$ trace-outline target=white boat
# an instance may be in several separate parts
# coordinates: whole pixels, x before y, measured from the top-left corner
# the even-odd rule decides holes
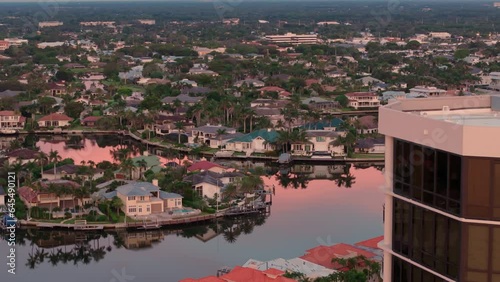
[[[1,131],[0,129],[0,134],[5,135],[12,135],[17,133],[19,131],[12,129],[2,129]]]

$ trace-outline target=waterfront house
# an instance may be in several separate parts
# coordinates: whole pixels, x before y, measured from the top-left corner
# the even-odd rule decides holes
[[[244,176],[244,174],[237,172],[228,172],[218,173],[211,171],[202,171],[202,172],[184,177],[183,181],[186,182],[191,183],[193,191],[199,196],[203,198],[214,198],[216,194],[221,195],[222,191],[223,191],[225,186],[231,183],[235,183],[240,181]]]
[[[38,153],[39,152],[29,149],[25,148],[21,148],[9,152],[5,154],[9,163],[9,164],[13,164],[17,162],[21,162],[21,164],[25,164],[27,163],[34,162]]]
[[[104,176],[104,170],[96,168],[90,169],[90,167],[87,171],[87,167],[79,165],[70,164],[66,164],[53,169],[49,169],[44,171],[42,175],[42,179],[54,180],[58,179],[65,178],[65,177],[75,179],[73,178],[79,177],[85,179],[89,179],[89,176],[93,181]]]
[[[68,180],[62,180],[51,180],[38,182],[32,186],[23,186],[18,189],[18,193],[22,201],[29,207],[37,207],[50,209],[59,208],[72,208],[76,206],[82,206],[90,202],[91,198],[85,197],[82,199],[76,197],[71,191],[79,188],[81,184]],[[67,191],[62,194],[57,192],[57,190]]]
[[[242,267],[246,267],[256,269],[262,271],[266,271],[273,268],[284,272],[296,272],[304,274],[307,277],[313,279],[321,277],[327,276],[336,272],[336,271],[322,266],[305,260],[300,258],[285,259],[281,258],[271,260],[267,261],[261,261],[253,259],[248,260]]]
[[[327,155],[334,156],[341,156],[345,155],[343,146],[336,146],[335,142],[342,133],[326,130],[307,130],[306,135],[307,141],[303,142],[291,142],[291,154],[298,156],[311,156],[315,154]]]
[[[0,111],[0,131],[5,130],[19,130],[24,128],[26,120],[27,119],[20,114],[20,113],[13,111]]]
[[[347,259],[359,256],[363,256],[368,259],[376,257],[376,254],[348,244],[341,243],[330,246],[321,245],[306,251],[305,255],[301,256],[300,258],[305,260],[322,266],[331,269],[341,271],[345,271],[349,269],[336,262],[332,262],[332,259],[338,258],[339,259]]]
[[[283,277],[285,272],[274,268],[270,268],[264,271],[252,268],[246,267],[236,266],[229,272],[218,277],[210,276],[198,279],[194,279],[190,278],[181,280],[178,282],[246,282],[250,281],[255,282],[296,282],[295,279]]]
[[[96,126],[97,122],[103,117],[100,116],[88,116],[81,120],[81,122],[83,126],[92,127]]]
[[[385,139],[383,138],[366,138],[364,139],[357,140],[357,141],[354,147],[356,152],[362,153],[375,154],[384,154],[385,152]]]
[[[212,148],[217,148],[225,144],[229,140],[243,134],[237,134],[236,129],[227,127],[220,125],[214,125],[206,124],[208,125],[197,127],[192,129],[188,138],[188,143],[193,144],[204,144]],[[218,132],[221,130],[225,131],[225,134],[219,136]]]
[[[5,205],[5,200],[6,194],[4,189],[1,185],[0,187],[0,207],[4,207]]]
[[[205,171],[210,171],[218,173],[222,173],[227,171],[228,170],[224,167],[212,162],[206,161],[201,161],[194,163],[190,166],[187,169],[188,172]]]
[[[242,136],[233,139],[228,141],[226,145],[226,149],[234,151],[243,152],[249,157],[252,153],[263,153],[276,150],[274,143],[277,139],[278,135],[277,131],[270,129],[261,129]]]
[[[360,109],[372,108],[376,108],[380,106],[380,101],[378,97],[379,96],[374,93],[370,92],[355,92],[351,93],[347,93],[345,96],[349,99],[348,105],[353,108],[357,110]]]
[[[115,191],[104,194],[104,197],[109,200],[112,200],[115,196],[121,199],[123,203],[121,210],[128,216],[146,216],[151,214],[162,213],[174,209],[182,208],[182,196],[174,193],[170,193],[160,190],[157,180],[153,180],[153,183],[145,182],[133,182],[117,187]]]
[[[38,120],[38,124],[40,128],[53,127],[65,127],[70,125],[70,123],[73,119],[64,114],[56,113],[52,113],[54,114],[50,114],[43,117]]]

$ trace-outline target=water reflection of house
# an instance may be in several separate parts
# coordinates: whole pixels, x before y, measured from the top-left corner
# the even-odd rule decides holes
[[[124,233],[118,234],[123,240],[125,248],[130,249],[136,249],[147,248],[152,247],[153,243],[159,243],[164,239],[164,235],[163,231],[159,230],[154,231],[140,232]]]
[[[342,174],[344,171],[344,165],[318,165],[300,164],[296,164],[291,167],[290,172],[294,174],[308,174],[310,179],[327,179],[334,175]]]
[[[63,246],[74,245],[79,240],[80,234],[73,232],[53,231],[48,234],[48,236],[44,236],[33,242],[39,247],[42,248],[53,248]]]
[[[205,243],[218,236],[219,234],[217,231],[212,228],[209,227],[207,232],[202,235],[201,235],[198,234],[194,237]]]

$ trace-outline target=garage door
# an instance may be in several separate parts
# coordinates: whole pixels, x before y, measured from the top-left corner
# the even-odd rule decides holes
[[[162,211],[162,205],[160,204],[152,204],[151,209],[152,207],[151,212],[154,213],[161,213]]]

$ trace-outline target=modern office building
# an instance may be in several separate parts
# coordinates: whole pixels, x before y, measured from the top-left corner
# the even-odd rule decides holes
[[[304,34],[300,35],[291,33],[287,33],[283,35],[269,35],[265,37],[265,40],[269,41],[271,43],[280,44],[278,43],[291,44],[317,44],[318,42],[318,35],[316,34]]]
[[[380,108],[379,131],[386,136],[385,170],[386,174],[385,201],[384,240],[378,246],[384,250],[383,281],[402,281],[423,282],[446,281],[489,282],[500,281],[500,96],[472,96],[468,97],[438,97],[431,99],[403,99]]]

